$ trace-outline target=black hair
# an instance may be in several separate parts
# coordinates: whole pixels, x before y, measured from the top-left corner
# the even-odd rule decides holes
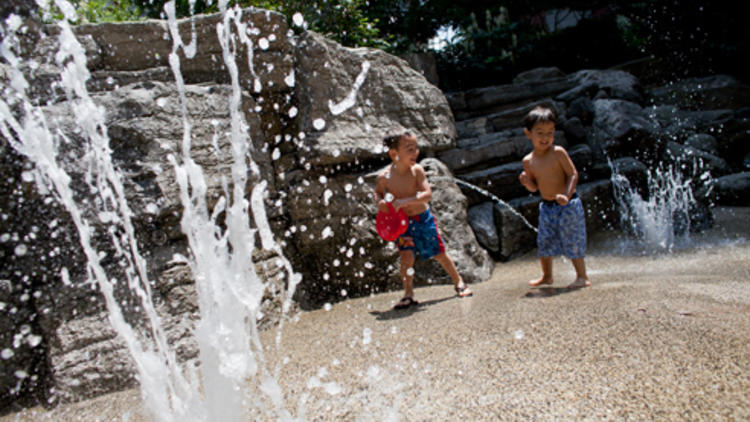
[[[556,123],[557,116],[554,110],[550,108],[541,106],[537,106],[527,113],[523,120],[524,127],[530,131],[536,123],[545,122],[549,122]]]
[[[399,143],[402,138],[406,137],[410,137],[412,136],[411,132],[407,131],[402,131],[398,132],[394,132],[394,134],[389,134],[383,139],[383,143],[386,148],[391,149],[398,149]]]

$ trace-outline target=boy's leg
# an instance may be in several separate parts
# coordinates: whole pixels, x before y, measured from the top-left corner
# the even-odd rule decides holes
[[[458,272],[455,264],[448,254],[444,251],[434,256],[434,257],[441,265],[450,276],[455,287],[460,296],[468,296],[472,294],[472,291],[468,288]]]
[[[577,276],[575,281],[568,286],[568,288],[578,288],[587,287],[591,285],[586,273],[584,258],[577,258],[571,260],[576,271]]]
[[[540,257],[540,262],[543,274],[539,279],[530,281],[529,284],[531,287],[535,287],[539,286],[543,284],[552,284],[553,282],[552,272],[553,264],[553,256],[547,256],[545,257]]]
[[[402,283],[404,290],[404,297],[414,297],[413,284],[414,272],[413,267],[415,260],[415,256],[413,250],[399,250],[400,260],[400,272],[402,279]]]

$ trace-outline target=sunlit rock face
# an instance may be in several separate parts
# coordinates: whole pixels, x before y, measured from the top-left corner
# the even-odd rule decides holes
[[[389,162],[381,146],[383,137],[395,129],[410,130],[419,138],[423,158],[454,146],[457,137],[452,114],[444,95],[401,59],[370,49],[346,49],[314,33],[294,34],[280,14],[246,8],[242,21],[253,47],[250,58],[245,47],[238,47],[235,55],[242,93],[241,119],[252,142],[249,154],[257,167],[245,188],[246,196],[260,179],[269,183],[266,210],[277,237],[303,280],[297,291],[297,301],[303,308],[400,287],[396,249],[375,235],[373,190],[375,173]],[[116,337],[107,328],[107,316],[98,293],[89,285],[85,262],[69,217],[47,192],[39,192],[28,171],[31,165],[2,138],[3,200],[1,312],[13,317],[2,319],[2,407],[29,397],[50,402],[75,400],[135,384],[133,366]],[[173,259],[176,254],[189,254],[180,223],[182,209],[169,156],[181,154],[184,130],[181,99],[168,59],[173,43],[165,22],[149,21],[130,24],[81,25],[73,29],[86,54],[90,77],[86,83],[92,99],[103,109],[113,160],[123,180],[141,252],[146,257],[157,309],[180,360],[197,356],[191,330],[198,313],[194,284],[187,266]],[[202,166],[207,184],[207,203],[212,206],[231,190],[231,175],[229,78],[216,34],[219,14],[178,22],[184,43],[189,45],[194,27],[198,42],[192,59],[181,54],[180,70],[185,82],[185,111],[191,126],[191,157]],[[85,195],[80,136],[59,79],[60,65],[55,59],[59,29],[49,26],[21,69],[31,83],[29,91],[44,112],[51,130],[70,138],[60,152],[77,194]],[[487,279],[492,261],[476,241],[466,221],[466,201],[445,166],[433,159],[422,163],[436,177],[433,207],[449,251],[467,282]],[[261,313],[261,326],[279,319],[279,303],[272,293],[280,289],[285,277],[274,254],[259,249],[254,259],[257,272],[269,283]],[[441,267],[421,262],[416,283],[450,282]],[[106,218],[93,216],[95,245],[104,245],[109,232]],[[115,277],[122,269],[114,251],[101,247],[110,258],[102,260]],[[133,299],[122,299],[129,318],[137,323],[139,310]],[[3,62],[2,81],[6,84],[9,66]]]

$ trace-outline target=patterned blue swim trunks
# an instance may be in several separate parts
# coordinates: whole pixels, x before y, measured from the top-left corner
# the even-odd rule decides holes
[[[586,228],[584,211],[580,198],[574,193],[566,206],[562,206],[554,201],[541,201],[539,205],[539,223],[537,239],[538,257],[548,257],[560,255],[564,255],[571,259],[584,258],[586,249]]]
[[[427,259],[446,251],[440,235],[438,231],[436,222],[430,210],[428,209],[422,213],[414,216],[409,216],[409,225],[407,231],[397,239],[396,243],[399,251],[412,250],[423,259]]]

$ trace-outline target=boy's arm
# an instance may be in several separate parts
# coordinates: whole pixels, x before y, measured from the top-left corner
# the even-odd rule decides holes
[[[417,191],[416,195],[412,197],[402,198],[394,201],[394,207],[397,209],[416,203],[429,203],[432,195],[432,191],[424,170],[420,165],[416,165],[415,167]]]
[[[377,176],[376,186],[374,192],[374,199],[378,207],[379,211],[388,212],[387,202],[385,198],[386,179],[382,173]]]
[[[527,158],[524,158],[522,162],[524,170],[519,176],[519,180],[524,187],[531,192],[537,192],[538,188],[536,181],[531,170],[529,162]]]
[[[578,178],[578,174],[576,169],[566,150],[560,147],[556,151],[558,159],[566,176],[566,190],[564,194],[569,201],[570,196],[574,193],[577,185]]]

